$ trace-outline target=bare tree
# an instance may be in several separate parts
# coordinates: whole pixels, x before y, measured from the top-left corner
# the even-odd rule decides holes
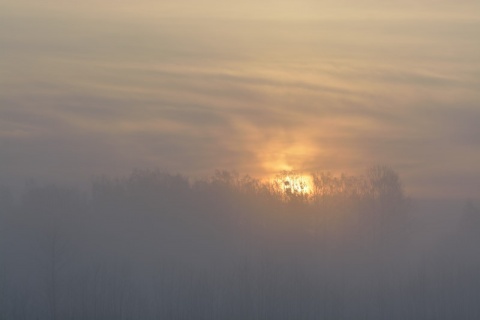
[[[368,169],[366,178],[367,188],[366,192],[372,201],[374,214],[380,225],[379,227],[383,229],[388,229],[392,227],[398,228],[401,224],[405,223],[405,218],[406,200],[400,179],[397,173],[392,169],[386,166],[377,165]]]
[[[46,301],[51,319],[56,320],[61,318],[60,313],[61,284],[62,274],[70,272],[65,268],[69,258],[73,255],[71,243],[68,236],[71,232],[70,223],[74,221],[73,217],[83,210],[84,206],[83,202],[77,191],[73,189],[51,186],[30,186],[22,199],[22,210],[29,224],[35,224],[35,233],[33,239],[39,247],[37,263],[44,266],[41,270]]]

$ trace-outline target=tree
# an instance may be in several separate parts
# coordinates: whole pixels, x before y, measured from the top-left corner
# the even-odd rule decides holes
[[[397,173],[392,169],[386,166],[377,165],[367,169],[366,181],[367,195],[371,202],[374,221],[371,221],[378,230],[382,239],[388,238],[393,236],[404,229],[406,222],[406,199],[400,179]]]
[[[62,274],[69,271],[65,269],[67,261],[71,256],[73,247],[69,246],[69,239],[73,232],[72,217],[81,213],[85,207],[84,200],[75,189],[57,187],[55,186],[39,186],[31,185],[22,197],[21,206],[21,211],[28,224],[34,225],[36,232],[32,234],[32,240],[36,242],[39,247],[38,251],[41,255],[36,263],[44,266],[42,270],[43,274],[45,298],[48,306],[49,318],[53,320],[61,319],[61,303],[62,297],[61,292]]]
[[[398,174],[392,169],[386,166],[377,165],[372,167],[367,170],[367,184],[368,192],[372,199],[376,201],[382,210],[390,212],[393,214],[404,210],[405,197],[402,185]]]
[[[12,198],[10,190],[4,187],[0,187],[0,319],[6,319],[7,309],[7,301],[8,297],[7,290],[7,281],[6,268],[4,262],[4,258],[5,254],[4,250],[3,245],[6,241],[5,231],[7,230],[6,225],[7,220],[6,217],[11,211],[12,205]]]
[[[466,231],[472,234],[477,234],[480,229],[480,209],[476,206],[472,200],[467,200],[464,205],[463,210],[461,221],[463,231]]]

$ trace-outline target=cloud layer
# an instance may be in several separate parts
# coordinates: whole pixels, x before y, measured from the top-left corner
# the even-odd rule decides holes
[[[436,9],[437,15],[422,20],[412,11],[411,20],[401,16],[388,22],[396,10],[380,7],[372,20],[362,18],[362,11],[353,11],[357,17],[348,14],[302,18],[301,14],[286,15],[287,9],[271,18],[266,13],[254,18],[183,11],[174,6],[168,7],[175,19],[156,19],[154,13],[162,13],[159,7],[147,2],[135,6],[127,1],[123,4],[138,9],[99,16],[88,10],[75,10],[65,5],[53,10],[53,4],[37,12],[19,4],[7,4],[0,17],[4,27],[0,32],[0,179],[6,183],[17,183],[29,178],[74,181],[89,179],[92,175],[125,173],[136,167],[157,167],[164,170],[195,175],[210,174],[215,168],[230,169],[267,177],[284,168],[311,171],[359,172],[371,164],[382,163],[394,167],[404,178],[408,190],[426,195],[476,196],[480,190],[479,126],[480,46],[476,35],[480,22],[470,17],[468,12],[477,9],[475,4],[465,1],[449,14],[446,4]],[[318,12],[321,6],[305,2]],[[234,13],[250,8],[246,5]]]

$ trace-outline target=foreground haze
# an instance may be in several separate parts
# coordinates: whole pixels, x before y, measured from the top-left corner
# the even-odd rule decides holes
[[[430,201],[412,201],[405,198],[398,175],[388,167],[376,166],[357,176],[336,176],[324,173],[312,175],[308,189],[290,186],[301,177],[290,172],[281,173],[275,182],[269,183],[227,172],[219,172],[206,179],[190,181],[184,177],[155,171],[137,171],[125,177],[96,179],[89,190],[89,195],[68,187],[30,184],[16,200],[6,188],[0,191],[0,320],[144,319],[269,320],[367,319],[371,320],[438,319],[478,319],[480,315],[480,255],[478,249],[480,229],[480,210],[474,202]]]
[[[31,178],[42,181],[85,183],[98,174],[124,175],[135,168],[154,168],[206,178],[217,168],[248,173],[258,177],[270,177],[280,170],[328,171],[358,174],[366,167],[379,163],[394,167],[402,176],[410,192],[420,196],[451,197],[478,197],[480,186],[480,125],[479,91],[480,81],[479,4],[475,1],[341,1],[246,1],[231,3],[215,0],[147,1],[54,1],[1,0],[0,8],[0,182],[19,185]]]

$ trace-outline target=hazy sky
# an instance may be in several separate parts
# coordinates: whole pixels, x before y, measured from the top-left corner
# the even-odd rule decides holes
[[[209,175],[216,169],[228,169],[265,178],[282,169],[357,173],[373,164],[389,165],[399,172],[409,192],[418,195],[478,197],[480,192],[480,5],[478,1],[425,0],[415,1],[352,1],[275,0],[230,2],[215,0],[139,1],[87,0],[80,3],[64,0],[31,1],[23,0],[0,0],[0,184],[22,183],[28,178],[63,182],[84,181],[98,174],[126,174],[135,168],[154,168],[196,176]]]

